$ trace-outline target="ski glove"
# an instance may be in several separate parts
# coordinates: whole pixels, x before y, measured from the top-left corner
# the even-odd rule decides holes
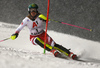
[[[40,14],[39,17],[41,20],[46,21],[47,19],[47,17],[42,14]],[[50,22],[50,19],[49,20]]]
[[[10,38],[13,40],[14,40],[18,37],[18,33],[14,33],[16,34],[12,34]]]

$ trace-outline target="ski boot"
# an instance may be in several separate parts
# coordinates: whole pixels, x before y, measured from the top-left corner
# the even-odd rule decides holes
[[[60,57],[63,56],[59,53],[60,52],[55,49],[51,49],[53,50],[49,51],[53,53],[55,57]]]
[[[71,51],[70,54],[68,56],[74,60],[78,60],[78,59],[77,55],[72,53]]]

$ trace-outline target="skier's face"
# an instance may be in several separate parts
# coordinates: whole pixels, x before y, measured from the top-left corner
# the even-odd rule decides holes
[[[32,17],[36,16],[37,12],[37,10],[35,9],[31,9],[30,12],[31,16],[34,16]]]

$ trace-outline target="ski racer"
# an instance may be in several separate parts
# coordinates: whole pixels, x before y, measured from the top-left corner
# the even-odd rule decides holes
[[[45,23],[47,18],[42,14],[38,12],[38,5],[34,3],[33,3],[29,5],[28,10],[29,13],[28,16],[25,17],[22,21],[18,28],[16,29],[15,33],[11,35],[11,39],[14,40],[18,37],[19,33],[23,28],[23,27],[27,26],[29,28],[30,32],[30,41],[31,41],[33,45],[38,45],[42,47],[43,49],[44,47],[44,42],[45,32],[43,27],[44,21]],[[46,41],[46,50],[54,54],[55,57],[61,57],[61,53],[65,54],[67,56],[71,57],[71,58],[76,60],[77,59],[77,55],[76,55],[69,51],[69,49],[67,49],[61,45],[57,44],[46,32],[47,36]]]

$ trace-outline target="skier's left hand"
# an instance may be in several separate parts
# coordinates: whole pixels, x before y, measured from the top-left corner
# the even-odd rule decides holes
[[[47,20],[47,17],[42,14],[40,14],[39,17],[40,19]]]
[[[45,21],[47,20],[47,17],[42,14],[41,15],[40,13],[39,18]],[[49,21],[51,20],[49,19],[48,19]]]

